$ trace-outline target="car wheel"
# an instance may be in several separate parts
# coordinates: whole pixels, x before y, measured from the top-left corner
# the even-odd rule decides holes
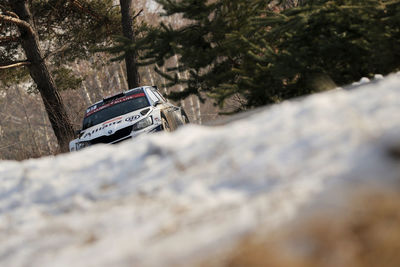
[[[187,124],[190,123],[190,122],[186,113],[182,108],[181,113],[183,124]]]
[[[171,132],[175,130],[176,130],[177,126],[176,123],[171,117],[168,113],[162,113],[161,116],[161,120],[162,126],[164,131]]]

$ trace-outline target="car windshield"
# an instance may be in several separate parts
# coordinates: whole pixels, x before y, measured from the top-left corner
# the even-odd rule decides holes
[[[149,106],[149,103],[143,92],[141,93],[114,100],[111,102],[91,111],[87,113],[83,121],[83,125],[82,130],[86,129],[93,126],[108,120],[118,116]]]

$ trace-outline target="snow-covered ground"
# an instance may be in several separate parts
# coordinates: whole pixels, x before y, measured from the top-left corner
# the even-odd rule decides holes
[[[343,203],[349,193],[365,185],[383,186],[390,185],[399,175],[400,165],[387,155],[390,148],[400,144],[400,75],[396,74],[377,82],[364,84],[353,90],[336,90],[310,96],[301,100],[289,101],[263,109],[247,118],[217,127],[186,126],[171,134],[163,133],[146,136],[114,146],[98,145],[79,152],[21,162],[0,161],[0,266],[174,266],[178,264],[184,266],[203,260],[232,246],[244,234],[261,227],[266,231],[275,230],[303,215],[303,210],[319,209],[326,199]]]

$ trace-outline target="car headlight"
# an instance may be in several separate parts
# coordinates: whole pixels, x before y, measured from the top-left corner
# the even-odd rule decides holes
[[[90,142],[86,141],[82,141],[84,142],[80,142],[76,143],[76,150],[79,150],[84,148],[90,146]]]
[[[152,116],[150,116],[146,118],[141,120],[133,125],[133,130],[136,131],[143,129],[153,124]]]

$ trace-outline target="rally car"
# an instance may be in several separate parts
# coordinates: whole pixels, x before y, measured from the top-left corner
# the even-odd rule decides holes
[[[83,121],[82,129],[77,131],[78,138],[72,140],[69,144],[70,151],[75,151],[96,144],[103,143],[114,144],[139,135],[143,133],[148,133],[160,131],[174,131],[180,125],[189,123],[188,117],[183,109],[170,103],[161,95],[156,86],[143,86],[126,91],[106,98],[96,103],[88,108],[85,113]]]

